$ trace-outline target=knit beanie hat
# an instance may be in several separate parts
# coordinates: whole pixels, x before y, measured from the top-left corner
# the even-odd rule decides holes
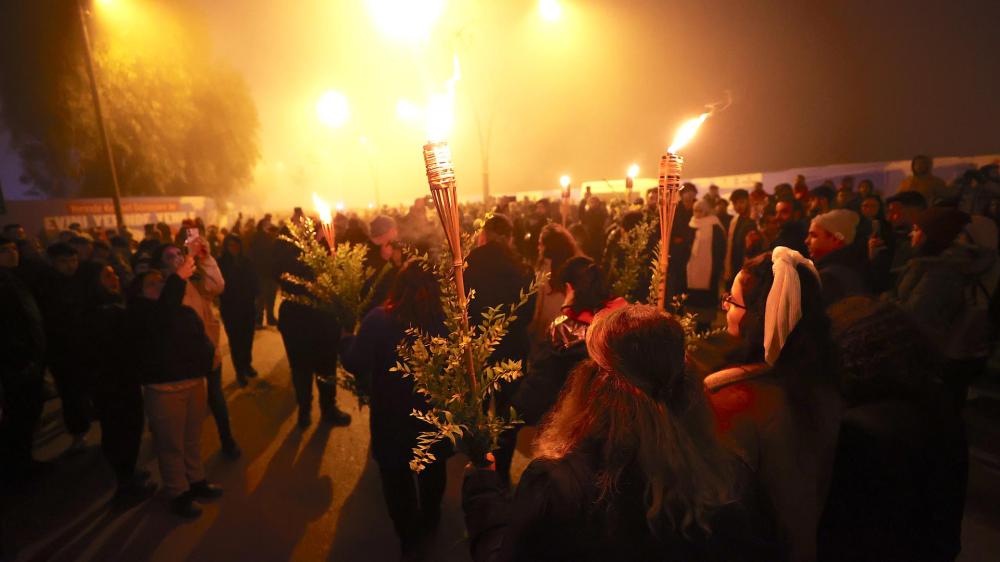
[[[818,226],[829,232],[836,238],[848,245],[852,244],[855,238],[856,231],[860,218],[856,212],[845,209],[837,209],[816,216],[812,221],[812,225]]]
[[[394,219],[386,215],[378,215],[370,222],[370,237],[374,240],[378,239],[397,227]]]
[[[938,247],[944,248],[950,245],[970,220],[969,215],[954,208],[944,207],[932,207],[921,213],[915,222],[926,237],[927,241]]]

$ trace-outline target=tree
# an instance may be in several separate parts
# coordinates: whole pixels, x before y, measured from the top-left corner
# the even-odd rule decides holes
[[[162,3],[133,3],[125,20],[92,18],[93,55],[122,195],[195,195],[226,196],[251,179],[259,154],[257,110],[244,80],[234,69],[212,57],[210,43],[196,22],[183,21]],[[35,2],[8,2],[0,13],[0,118],[11,134],[12,144],[21,156],[27,179],[42,191],[54,196],[104,196],[110,193],[110,175],[97,132],[96,119],[87,76],[76,4],[71,0],[39,0]]]

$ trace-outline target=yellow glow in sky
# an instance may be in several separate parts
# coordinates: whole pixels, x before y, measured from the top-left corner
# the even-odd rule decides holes
[[[346,124],[350,117],[350,112],[347,98],[342,93],[331,90],[326,92],[321,96],[316,105],[316,110],[319,120],[325,125],[332,128],[338,128]]]
[[[435,24],[440,17],[445,7],[445,0],[367,0],[369,11],[380,30],[389,38],[407,40],[419,40],[428,38]]]
[[[562,16],[562,7],[559,2],[559,0],[540,0],[538,5],[540,14],[543,20],[550,22],[558,21]]]

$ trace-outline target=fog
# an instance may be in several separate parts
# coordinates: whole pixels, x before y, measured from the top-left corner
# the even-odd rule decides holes
[[[478,197],[482,192],[483,154],[488,154],[491,194],[555,187],[562,173],[579,180],[622,177],[630,163],[637,162],[648,177],[677,126],[730,92],[733,105],[709,119],[686,151],[686,176],[704,176],[812,165],[910,158],[913,154],[958,155],[1000,151],[1000,49],[995,42],[1000,23],[1000,2],[985,0],[958,2],[825,2],[597,0],[564,0],[561,20],[543,22],[535,0],[449,1],[425,42],[387,36],[372,17],[366,0],[183,0],[178,7],[204,20],[217,52],[245,74],[260,113],[262,154],[255,181],[241,200],[269,209],[308,203],[311,191],[354,207],[376,202],[395,204],[426,193],[421,156],[425,125],[398,118],[395,105],[400,98],[421,104],[450,77],[452,54],[459,56],[462,74],[457,86],[452,144],[461,194]],[[345,93],[352,116],[342,128],[331,129],[318,122],[316,101],[329,89]]]

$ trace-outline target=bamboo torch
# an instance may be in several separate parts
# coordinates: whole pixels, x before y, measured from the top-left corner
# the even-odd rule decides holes
[[[679,200],[680,183],[683,159],[677,152],[692,139],[700,126],[711,113],[704,113],[698,117],[685,122],[678,130],[671,145],[660,159],[659,169],[658,200],[658,207],[660,218],[660,267],[659,306],[662,310],[666,310],[667,302],[667,275],[669,268],[669,256],[670,241],[674,218]]]
[[[423,147],[423,155],[428,183],[435,207],[447,240],[453,260],[453,273],[463,329],[468,333],[470,328],[467,307],[467,298],[464,283],[464,257],[461,241],[460,216],[457,198],[457,185],[455,176],[451,150],[446,139],[452,124],[452,106],[454,94],[454,83],[459,78],[458,63],[456,57],[454,74],[448,85],[448,94],[432,96],[428,111],[428,141]],[[467,375],[472,392],[478,393],[479,389],[471,348],[467,348]]]

